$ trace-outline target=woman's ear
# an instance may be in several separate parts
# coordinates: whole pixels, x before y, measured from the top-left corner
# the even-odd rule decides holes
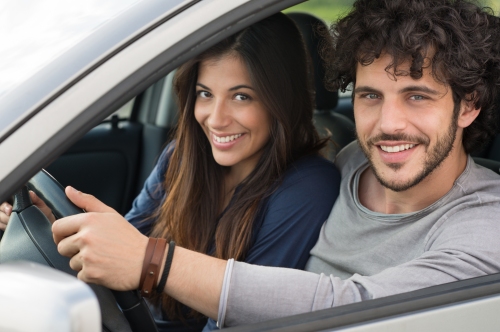
[[[459,128],[465,128],[469,126],[477,117],[479,114],[481,109],[480,108],[476,108],[473,101],[462,100],[461,102],[460,111],[458,119],[457,124]]]

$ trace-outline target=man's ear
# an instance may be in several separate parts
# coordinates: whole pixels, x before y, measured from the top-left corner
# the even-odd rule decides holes
[[[461,102],[460,111],[457,124],[459,128],[465,128],[467,127],[476,119],[480,112],[480,108],[475,108],[474,102],[470,101],[462,100]]]

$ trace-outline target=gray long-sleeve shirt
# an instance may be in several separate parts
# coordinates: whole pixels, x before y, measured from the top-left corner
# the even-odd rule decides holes
[[[336,163],[342,174],[342,179],[340,195],[328,219],[323,226],[317,243],[311,252],[311,257],[305,268],[311,272],[288,269],[264,267],[235,262],[225,281],[228,292],[221,296],[221,309],[218,316],[227,326],[245,324],[386,296],[473,277],[500,272],[500,193],[500,176],[489,170],[477,165],[469,156],[466,168],[446,195],[425,209],[413,213],[388,215],[370,211],[360,204],[357,191],[360,173],[369,166],[357,144],[353,143],[344,149],[337,158]]]

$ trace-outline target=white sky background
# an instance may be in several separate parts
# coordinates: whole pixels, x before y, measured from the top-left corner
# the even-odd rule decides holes
[[[57,56],[88,35],[100,25],[140,0],[22,0],[1,0],[0,5],[0,95],[33,74]]]

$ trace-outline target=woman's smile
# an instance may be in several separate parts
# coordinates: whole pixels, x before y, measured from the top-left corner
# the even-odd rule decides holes
[[[217,135],[213,133],[212,134],[213,138],[216,143],[229,143],[234,141],[241,137],[243,134],[239,133],[241,134],[223,135],[221,134]]]
[[[244,134],[240,133],[241,134],[232,134],[228,135],[224,134],[219,134],[217,135],[213,133],[210,133],[210,134],[212,138],[211,142],[213,150],[214,148],[221,151],[229,151],[234,148],[237,147],[238,143],[243,139]]]

